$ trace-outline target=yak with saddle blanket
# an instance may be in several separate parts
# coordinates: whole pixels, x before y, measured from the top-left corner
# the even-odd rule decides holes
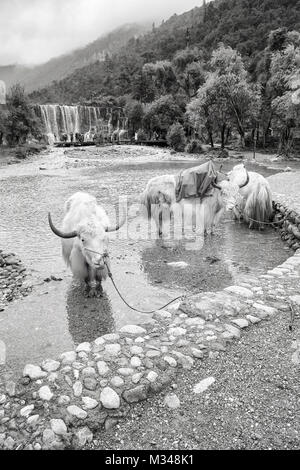
[[[141,203],[146,207],[148,218],[153,218],[157,225],[159,236],[162,236],[164,231],[167,233],[171,215],[172,213],[175,221],[175,217],[177,213],[177,220],[183,219],[185,224],[192,225],[192,216],[188,215],[196,212],[196,229],[201,232],[213,231],[213,227],[218,223],[224,210],[228,204],[235,205],[235,199],[232,198],[230,185],[228,180],[217,182],[221,178],[218,174],[212,162],[210,161],[202,165],[189,169],[183,171],[177,175],[163,175],[152,178],[148,183],[145,190],[141,196]],[[167,217],[162,217],[164,212]],[[183,218],[178,214],[184,214]],[[166,225],[166,230],[162,228]],[[238,185],[237,188],[235,192],[238,192]]]

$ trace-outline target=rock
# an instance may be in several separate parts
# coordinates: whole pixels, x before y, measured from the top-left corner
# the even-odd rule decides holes
[[[120,339],[120,335],[115,333],[110,333],[112,334],[107,334],[102,337],[103,340],[109,342],[115,342],[119,340]]]
[[[41,399],[45,401],[50,401],[53,397],[54,396],[49,387],[50,386],[43,386],[39,389],[38,394],[40,398]]]
[[[27,422],[29,426],[34,426],[38,423],[39,419],[39,415],[37,414],[30,416],[27,418]]]
[[[73,386],[73,392],[75,397],[80,397],[82,394],[83,387],[81,382],[80,381],[76,381]]]
[[[28,364],[24,367],[23,374],[24,377],[28,376],[31,380],[37,380],[43,378],[47,376],[46,372],[42,371],[42,370],[39,366]]]
[[[177,262],[170,262],[166,264],[171,267],[173,268],[182,269],[188,268],[187,267],[189,266],[188,263],[181,261]]]
[[[133,380],[131,381],[135,384],[139,383],[143,375],[142,373],[137,373],[133,375],[131,380]]]
[[[1,396],[0,394],[0,405],[4,403],[5,403],[6,399],[6,395],[2,394]]]
[[[131,354],[134,355],[138,355],[143,354],[144,351],[142,347],[136,346],[132,346],[130,349]]]
[[[91,350],[91,344],[89,342],[85,342],[80,344],[79,344],[76,349],[76,353],[83,352],[89,353]]]
[[[191,352],[193,357],[197,358],[202,359],[204,355],[203,351],[200,350],[195,348],[191,348]]]
[[[172,367],[177,367],[177,362],[173,357],[169,356],[164,356],[164,358],[163,358],[165,362],[166,362]]]
[[[121,333],[137,336],[143,335],[147,333],[145,329],[137,325],[129,325],[122,327],[120,330]]]
[[[102,338],[104,337],[101,337],[97,338],[94,342],[94,344],[97,346],[103,346],[105,343],[105,339]]]
[[[179,327],[175,328],[170,328],[168,331],[168,335],[171,336],[177,337],[178,336],[182,336],[186,334],[187,330],[183,328]]]
[[[24,407],[20,410],[20,416],[25,417],[27,418],[32,412],[34,408],[34,407],[33,403],[32,405],[28,405]]]
[[[248,320],[253,324],[259,323],[261,320],[260,318],[250,315],[246,315],[247,320]]]
[[[193,391],[197,394],[202,393],[208,389],[215,381],[215,378],[213,377],[208,377],[200,382],[194,386]]]
[[[105,387],[102,391],[100,395],[100,400],[105,409],[118,409],[120,406],[120,398],[118,394],[111,388],[109,387]]]
[[[88,443],[92,442],[93,440],[93,434],[91,430],[87,427],[83,427],[85,428],[81,428],[76,434],[78,441],[79,446],[82,447]]]
[[[9,256],[5,258],[5,262],[6,264],[12,266],[10,265],[15,265],[20,263],[20,260],[18,259],[14,256]]]
[[[75,417],[79,419],[85,419],[87,416],[87,412],[85,411],[81,408],[76,405],[71,405],[67,407],[67,410],[70,415]]]
[[[15,442],[13,438],[9,436],[9,437],[6,438],[4,442],[4,449],[9,450],[13,450],[15,445]]]
[[[178,362],[181,364],[184,369],[189,370],[193,367],[194,363],[194,360],[189,356],[188,356],[176,351],[171,352],[178,358]]]
[[[104,353],[109,356],[114,357],[118,356],[121,350],[121,346],[118,344],[108,344],[105,346]]]
[[[231,320],[232,322],[233,323],[243,329],[249,326],[249,322],[245,319],[241,318],[239,318]]]
[[[96,401],[95,399],[88,397],[82,397],[83,404],[85,408],[91,410],[91,409],[95,409],[98,405],[97,399]]]
[[[61,395],[58,399],[58,404],[62,406],[67,405],[70,403],[70,397],[65,395]]]
[[[133,374],[134,373],[134,369],[130,368],[119,368],[117,372],[122,376],[127,377]]]
[[[8,381],[6,384],[5,389],[7,393],[10,397],[14,397],[16,394],[16,386],[15,382],[11,381]]]
[[[265,314],[269,316],[272,316],[276,314],[277,312],[277,310],[275,308],[267,306],[267,305],[260,304],[258,303],[254,303],[253,306],[258,312],[263,312],[261,313]]]
[[[111,383],[114,387],[118,388],[124,385],[124,381],[121,377],[117,376],[115,376],[111,379]]]
[[[47,372],[50,373],[50,372],[54,372],[58,370],[60,366],[60,362],[54,360],[48,359],[44,361],[43,361],[41,365],[42,369]]]
[[[150,387],[145,385],[141,385],[129,390],[124,391],[123,396],[127,403],[131,404],[132,403],[136,403],[147,399],[149,388]]]
[[[240,330],[234,326],[229,324],[226,324],[224,325],[228,333],[230,333],[232,337],[240,338],[241,334]],[[222,335],[224,338],[224,333]]]
[[[87,377],[83,379],[83,384],[86,389],[92,391],[96,390],[97,386],[97,380],[95,378],[91,377]]]
[[[46,428],[43,432],[43,441],[46,446],[48,446],[52,444],[52,443],[55,439],[55,435],[52,429],[50,429]]]
[[[76,352],[74,351],[68,351],[70,352],[66,352],[62,354],[61,353],[60,359],[61,359],[63,364],[71,364],[76,361]]]
[[[158,378],[158,374],[156,372],[152,371],[150,371],[147,376],[147,378],[146,376],[147,380],[151,383],[154,383],[157,379]]]
[[[98,361],[100,362],[97,362],[97,366],[99,375],[104,376],[105,376],[110,372],[110,368],[107,366],[106,362],[102,361]]]
[[[292,363],[296,365],[299,365],[300,363],[300,351],[298,350],[292,354]]]
[[[148,358],[153,358],[161,356],[161,352],[156,350],[149,350],[151,351],[147,351],[146,356]]]
[[[180,407],[180,401],[176,394],[169,394],[168,396],[167,394],[164,400],[165,405],[169,407],[171,409],[176,409]]]
[[[142,364],[142,363],[139,357],[135,356],[134,355],[131,359],[130,363],[131,367],[136,368],[140,367]]]
[[[63,435],[67,434],[67,427],[65,423],[62,419],[51,419],[50,421],[50,425],[53,432],[57,435],[59,435],[63,436]]]
[[[244,298],[252,298],[254,295],[252,291],[244,287],[236,286],[231,286],[226,288],[225,287],[224,291],[229,292],[235,294]]]
[[[82,375],[85,377],[95,377],[96,375],[96,370],[92,367],[87,367],[83,369],[82,370]]]

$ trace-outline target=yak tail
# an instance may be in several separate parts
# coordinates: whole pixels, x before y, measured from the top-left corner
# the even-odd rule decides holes
[[[248,198],[246,203],[244,212],[247,220],[250,222],[250,226],[255,226],[259,228],[264,228],[263,222],[270,222],[272,218],[273,214],[272,195],[270,189],[267,185],[263,184],[258,184],[255,190],[251,194]],[[258,222],[250,221],[252,219]]]
[[[151,209],[152,199],[150,195],[147,191],[144,191],[144,192],[141,197],[140,202],[146,208],[147,214],[148,219],[151,219]]]

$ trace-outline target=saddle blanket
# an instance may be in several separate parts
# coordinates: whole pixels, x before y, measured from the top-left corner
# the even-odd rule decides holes
[[[201,198],[205,197],[208,190],[213,180],[214,182],[217,176],[217,172],[212,161],[209,161],[199,166],[183,170],[179,174],[176,179],[176,184],[175,193],[177,202],[184,198],[188,198],[197,197]]]

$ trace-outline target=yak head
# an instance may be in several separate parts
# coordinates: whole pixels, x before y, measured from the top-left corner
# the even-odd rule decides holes
[[[243,165],[245,174],[243,182],[239,184],[234,181],[230,179],[226,179],[218,183],[216,181],[212,183],[213,187],[220,191],[220,195],[222,199],[223,204],[226,210],[231,211],[239,204],[241,196],[239,190],[248,185],[249,181],[249,176],[248,172]]]
[[[117,225],[103,225],[103,222],[94,217],[84,220],[78,225],[77,229],[71,232],[64,232],[56,228],[53,223],[50,212],[48,215],[48,219],[50,227],[54,234],[63,239],[74,239],[73,245],[73,249],[77,249],[80,250],[88,265],[95,268],[104,269],[106,259],[108,255],[108,248],[109,240],[108,233],[119,230],[126,220],[124,211],[122,219]]]

